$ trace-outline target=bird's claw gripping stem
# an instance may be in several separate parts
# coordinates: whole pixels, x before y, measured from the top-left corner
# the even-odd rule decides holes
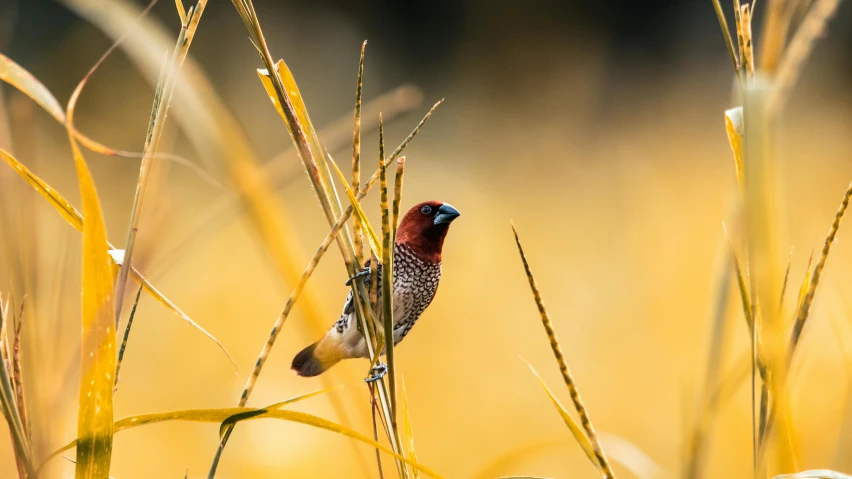
[[[354,280],[370,275],[372,269],[368,268],[364,268],[359,272],[355,275],[348,279],[345,283],[346,286],[350,286]]]
[[[383,363],[377,363],[372,369],[372,375],[364,380],[367,384],[372,383],[384,377],[387,373],[387,365]]]

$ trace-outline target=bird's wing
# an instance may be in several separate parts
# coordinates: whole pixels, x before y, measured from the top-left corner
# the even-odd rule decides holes
[[[347,324],[349,316],[354,318],[355,306],[352,287],[350,289],[345,302],[341,317],[336,324]],[[381,304],[382,298],[381,284],[382,278],[382,266],[380,263],[378,266],[377,290],[377,304]],[[370,276],[366,275],[362,280],[366,287],[369,295],[370,292]],[[364,266],[364,269],[369,268],[371,262],[368,258]],[[377,320],[381,320],[381,309],[378,316]]]

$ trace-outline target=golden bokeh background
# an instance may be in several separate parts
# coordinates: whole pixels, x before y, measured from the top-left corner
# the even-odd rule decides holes
[[[731,106],[732,74],[709,2],[666,10],[662,52],[618,38],[618,26],[601,29],[551,14],[547,1],[512,6],[465,2],[462,27],[440,40],[441,22],[426,29],[413,53],[404,51],[416,31],[395,45],[393,31],[406,27],[377,21],[335,2],[279,4],[257,1],[273,55],[289,63],[317,126],[351,118],[360,43],[368,38],[364,93],[365,103],[404,83],[420,86],[421,105],[386,125],[387,147],[396,146],[435,100],[447,99],[408,149],[403,207],[431,198],[451,203],[462,212],[445,243],[443,279],[436,299],[396,354],[407,388],[419,461],[451,478],[492,478],[519,474],[556,478],[596,476],[522,359],[532,363],[565,403],[569,402],[528,288],[508,222],[515,221],[572,371],[597,429],[635,444],[664,471],[660,477],[679,477],[704,378],[717,264],[724,240],[722,225],[737,194],[733,162],[724,132],[723,111]],[[185,243],[182,239],[211,205],[230,194],[226,169],[194,152],[171,114],[162,150],[177,152],[204,167],[225,187],[212,186],[181,165],[164,164],[140,231],[136,261],[163,292],[222,342],[239,364],[240,377],[216,346],[143,294],[116,393],[115,417],[180,409],[233,407],[269,330],[289,294],[248,217],[236,208]],[[2,210],[0,288],[29,295],[24,327],[24,365],[39,459],[75,437],[80,332],[79,234],[5,165],[0,172]],[[795,292],[813,247],[819,248],[852,172],[852,103],[847,46],[850,10],[843,7],[809,63],[778,130],[784,245],[792,246],[791,292]],[[833,468],[852,472],[852,441],[841,439],[848,410],[850,366],[842,351],[852,340],[852,253],[843,224],[796,363],[791,396],[802,469]],[[343,437],[303,425],[269,420],[239,424],[224,455],[218,478],[377,477],[374,450]],[[261,64],[229,2],[211,2],[190,52],[240,122],[260,158],[268,159],[293,146],[254,73]],[[218,441],[216,424],[166,423],[121,432],[116,436],[111,476],[121,479],[205,477]],[[85,134],[113,147],[138,151],[143,144],[154,89],[119,50],[95,74],[80,100],[76,124]],[[1,50],[41,79],[62,103],[111,42],[98,29],[77,18],[45,40],[36,36],[34,10],[22,7],[12,44]],[[29,100],[4,84],[4,113],[10,126],[10,152],[75,204],[80,202],[65,130]],[[705,477],[747,477],[751,470],[751,390],[744,381],[713,421]],[[313,339],[297,306],[268,361],[250,404],[258,407],[322,388],[321,380],[297,378],[288,368],[294,354]],[[138,173],[138,162],[85,153],[98,188],[111,241],[123,244]],[[303,247],[295,263],[306,264],[328,229],[298,158],[293,156],[278,202],[294,221],[289,235]],[[365,361],[349,361],[330,370],[331,383],[345,386],[330,393],[347,405],[346,425],[371,435]],[[330,325],[336,318],[347,291],[340,253],[333,245],[307,286]],[[749,348],[738,297],[732,288],[728,308],[734,338],[725,371]],[[295,404],[292,408],[343,422],[324,395]],[[363,133],[364,170],[372,172],[377,158],[377,134],[373,128]],[[173,33],[180,27],[171,2],[161,2],[151,16]],[[0,434],[0,478],[16,473],[7,434]],[[73,477],[73,465],[55,458],[44,477]],[[350,143],[331,150],[338,163],[349,164]],[[364,203],[378,225],[377,190]],[[652,29],[664,22],[641,17]]]

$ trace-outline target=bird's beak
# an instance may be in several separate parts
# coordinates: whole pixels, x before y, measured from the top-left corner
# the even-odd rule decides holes
[[[445,203],[438,209],[433,222],[434,225],[447,224],[451,223],[454,219],[460,216],[460,212],[450,205]]]

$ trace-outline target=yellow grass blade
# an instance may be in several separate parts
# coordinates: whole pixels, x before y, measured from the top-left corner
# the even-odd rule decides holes
[[[84,224],[82,215],[57,191],[51,187],[32,172],[5,150],[0,149],[0,157],[42,196],[47,199],[67,222],[79,232],[83,232]],[[223,345],[213,336],[188,316],[158,290],[134,267],[131,272],[136,279],[140,281],[145,291],[161,304],[174,313],[183,320],[213,341],[225,354],[231,363],[237,366]],[[116,251],[113,246],[111,251]]]
[[[809,316],[809,310],[821,278],[830,250],[852,195],[852,182],[847,189],[843,197],[830,228],[821,252],[820,257],[813,271],[812,277],[809,283],[808,290],[802,301],[797,313],[788,351],[788,364],[792,360],[792,356],[800,338],[803,329]]]
[[[333,432],[359,441],[394,457],[408,464],[433,478],[442,479],[441,475],[429,468],[395,453],[387,447],[358,432],[340,424],[309,414],[295,411],[246,408],[234,408],[210,409],[194,409],[142,415],[127,417],[116,422],[114,426],[116,432],[144,425],[153,424],[170,421],[181,421],[221,423],[236,415],[259,412],[245,420],[270,419],[275,419],[299,423]],[[75,440],[50,455],[45,462],[50,459],[73,447],[77,446],[79,441]]]
[[[396,235],[400,218],[400,210],[405,162],[405,157],[397,158],[397,167],[395,177],[393,208],[392,218],[393,238],[396,238]]]
[[[713,4],[723,35],[725,42],[727,48],[735,71],[739,71],[738,59],[735,50],[734,45],[724,13],[718,0],[712,0]]]
[[[391,410],[390,414],[394,432],[397,431],[397,403],[395,385],[394,327],[393,308],[393,255],[394,251],[390,213],[388,201],[387,168],[384,162],[384,149],[383,126],[380,113],[379,128],[379,155],[378,160],[380,172],[380,205],[382,216],[382,261],[384,269],[382,276],[382,309],[383,327],[385,342],[385,353],[387,365],[388,389]]]
[[[614,475],[604,452],[597,438],[595,431],[566,362],[549,316],[542,299],[536,282],[530,268],[515,228],[513,223],[512,228],[517,246],[520,254],[527,278],[543,324],[564,381],[569,391],[573,403],[589,441],[593,447],[596,460],[602,474],[607,479],[613,479]]]
[[[383,249],[381,244],[375,231],[370,224],[365,212],[363,210],[359,201],[348,184],[345,177],[331,156],[329,155],[329,160],[340,180],[343,184],[348,197],[356,215],[361,223],[371,248],[379,258],[383,258]]]
[[[813,256],[813,250],[812,250],[807,266],[806,270],[805,275],[799,289],[797,303],[797,312],[801,306],[807,294],[811,280],[811,267]]]
[[[528,363],[526,363],[550,399],[584,453],[595,468],[602,473],[600,465],[598,462],[594,448],[588,438],[570,415],[568,411],[561,404],[532,365]]]
[[[76,478],[85,479],[109,478],[114,427],[113,416],[113,390],[116,365],[116,342],[113,288],[113,278],[105,228],[99,201],[93,180],[70,127],[73,123],[73,109],[79,88],[72,97],[66,113],[69,139],[76,166],[84,218],[82,248],[82,331],[81,368],[77,433],[79,440],[76,458]]]
[[[356,102],[354,112],[353,141],[352,174],[352,182],[351,187],[353,191],[360,192],[360,172],[361,160],[360,156],[362,95],[363,75],[365,51],[367,41],[365,40],[362,45],[359,63],[359,69],[357,78],[356,93]],[[353,236],[356,261],[359,266],[364,264],[363,242],[360,221],[356,218],[353,223]],[[324,137],[327,142],[328,137]]]
[[[415,445],[413,432],[410,415],[410,411],[404,377],[401,373],[400,378],[400,383],[401,399],[400,404],[404,420],[404,428],[406,437],[408,440],[408,449],[406,454],[411,461],[417,462],[417,458],[415,450]],[[419,479],[420,475],[418,470],[415,469],[412,475],[413,479]]]

